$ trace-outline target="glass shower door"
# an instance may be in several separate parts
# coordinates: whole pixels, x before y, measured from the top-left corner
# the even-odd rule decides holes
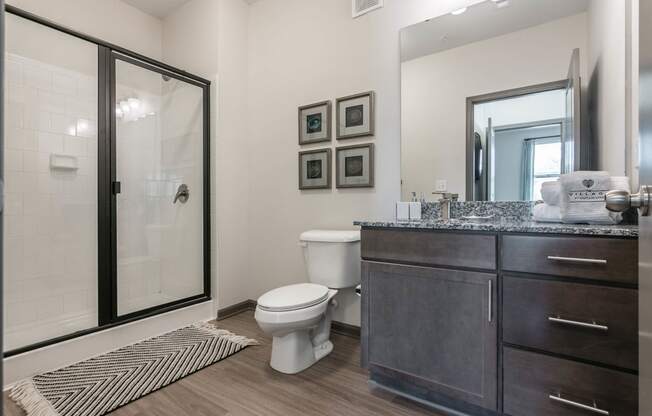
[[[181,76],[115,53],[115,96],[114,145],[115,181],[112,186],[115,197],[115,259],[117,316],[121,318],[204,295],[204,146],[204,88]]]

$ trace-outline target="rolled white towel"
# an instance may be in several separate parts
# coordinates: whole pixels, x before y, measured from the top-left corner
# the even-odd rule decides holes
[[[541,186],[541,193],[543,201],[547,204],[553,206],[560,206],[560,192],[561,190],[559,181],[549,181],[547,182],[543,182]]]
[[[551,205],[545,203],[534,205],[533,212],[533,217],[534,221],[540,222],[559,223],[561,222],[561,206]]]
[[[605,193],[611,189],[611,179],[608,173],[603,171],[577,171],[569,174],[561,175],[560,179],[561,189],[561,197],[560,202],[562,223],[614,224],[620,220],[611,216],[605,205]]]
[[[617,190],[622,191],[631,192],[630,182],[628,177],[626,176],[613,176],[610,180],[610,190]]]

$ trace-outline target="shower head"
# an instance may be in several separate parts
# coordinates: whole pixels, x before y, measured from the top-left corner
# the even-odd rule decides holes
[[[171,77],[170,77],[166,75],[161,75],[163,80],[166,82],[170,81]]]

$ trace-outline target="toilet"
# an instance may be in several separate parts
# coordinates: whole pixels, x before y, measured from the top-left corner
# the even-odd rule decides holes
[[[296,374],[306,369],[331,352],[333,348],[330,338],[330,332],[332,312],[338,306],[335,297],[339,289],[356,287],[360,281],[360,231],[313,230],[304,232],[300,236],[309,283],[295,284],[274,289],[264,294],[258,299],[255,318],[260,328],[267,334],[273,337],[270,365],[277,371],[288,374]]]

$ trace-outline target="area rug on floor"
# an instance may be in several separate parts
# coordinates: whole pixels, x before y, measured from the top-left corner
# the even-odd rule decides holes
[[[19,383],[11,390],[10,397],[31,416],[100,416],[225,358],[257,342],[253,340],[218,329],[209,323],[200,323],[153,338],[50,372],[41,374]]]

